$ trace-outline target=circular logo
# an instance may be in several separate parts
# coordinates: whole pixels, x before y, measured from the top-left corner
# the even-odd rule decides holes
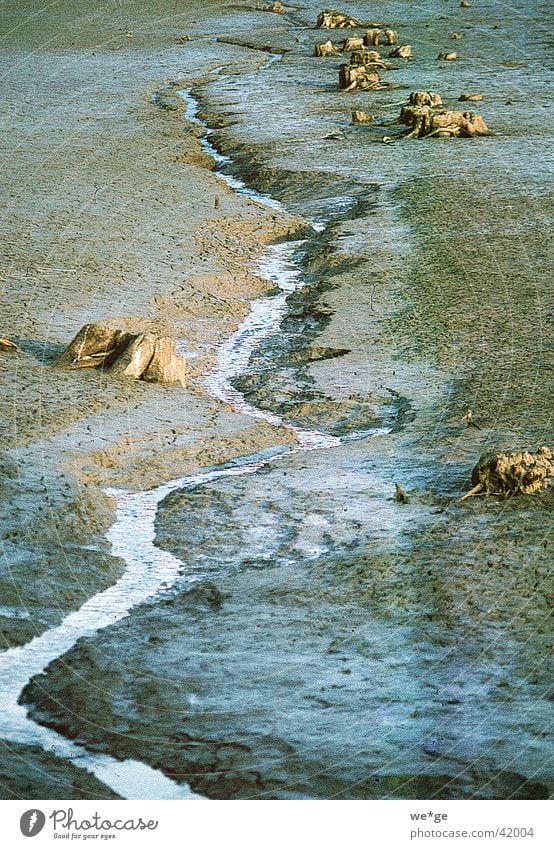
[[[22,814],[20,821],[20,829],[23,835],[29,837],[33,837],[39,834],[45,825],[46,818],[44,813],[38,809],[31,809]]]

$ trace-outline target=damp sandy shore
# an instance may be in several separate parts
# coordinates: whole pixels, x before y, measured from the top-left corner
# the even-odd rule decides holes
[[[367,94],[339,95],[335,89],[338,62],[311,59],[317,3],[310,0],[284,18],[245,11],[247,4],[200,4],[184,13],[176,4],[122,6],[107,21],[73,6],[74,18],[22,25],[5,38],[11,63],[6,96],[13,108],[4,137],[16,154],[8,174],[2,331],[20,343],[21,355],[1,358],[7,446],[1,479],[14,508],[5,527],[2,628],[7,645],[23,643],[118,577],[122,564],[108,556],[104,534],[114,516],[101,485],[141,488],[282,442],[291,436],[235,414],[203,393],[117,382],[98,374],[59,374],[50,367],[53,356],[85,321],[111,316],[132,329],[153,329],[188,339],[192,372],[200,375],[267,284],[252,273],[252,262],[267,242],[294,232],[299,219],[337,210],[325,234],[312,233],[301,261],[307,285],[291,302],[281,335],[264,342],[237,384],[251,402],[306,427],[320,427],[342,436],[383,424],[391,436],[347,443],[332,451],[279,460],[252,475],[173,494],[159,507],[156,544],[180,558],[186,575],[202,574],[193,592],[184,582],[93,639],[84,640],[24,692],[34,717],[91,750],[144,761],[214,798],[466,798],[544,798],[553,788],[544,736],[548,722],[548,537],[550,499],[457,503],[474,461],[490,445],[537,445],[551,438],[544,323],[548,310],[546,223],[552,212],[544,185],[551,131],[544,119],[544,31],[515,58],[507,21],[492,25],[493,2],[464,19],[456,3],[383,3],[382,12],[418,46],[417,61],[395,72],[401,90],[380,94],[371,106],[383,121],[409,88],[436,88],[453,99],[462,85],[488,90],[482,110],[500,137],[473,144],[383,146],[379,125],[351,132],[348,109],[366,107]],[[217,178],[174,93],[181,85],[193,85],[214,141],[250,185],[283,201],[291,216],[270,212],[238,196]],[[34,750],[24,755],[50,777],[31,780],[13,769],[23,753],[8,746],[2,776],[6,794],[47,798],[60,765]],[[461,63],[438,69],[435,57],[459,28],[464,34]],[[508,119],[524,120],[524,79],[533,79],[533,132],[526,139]],[[66,782],[93,799],[100,787],[85,773],[69,774]],[[410,505],[392,502],[395,481],[410,490]],[[482,428],[470,432],[460,419],[471,406]],[[268,48],[285,57],[260,76]],[[517,6],[517,27],[528,33],[529,14]],[[189,29],[194,39],[179,48],[175,38]],[[364,3],[348,7],[364,18]],[[532,3],[537,21],[547,12]]]

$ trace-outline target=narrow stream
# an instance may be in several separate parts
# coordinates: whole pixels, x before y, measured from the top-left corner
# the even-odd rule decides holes
[[[280,287],[276,295],[253,301],[250,313],[232,336],[220,349],[215,369],[203,377],[201,383],[213,397],[230,404],[237,412],[293,431],[297,443],[273,450],[270,456],[265,452],[235,461],[226,468],[206,471],[177,479],[149,491],[135,493],[117,490],[106,490],[116,500],[116,519],[107,535],[113,555],[126,561],[126,571],[113,586],[95,595],[58,625],[22,646],[13,648],[0,655],[0,737],[7,741],[40,747],[91,772],[103,783],[126,799],[200,799],[186,784],[176,784],[161,772],[134,760],[119,761],[107,755],[92,753],[54,731],[38,724],[27,715],[27,709],[18,703],[21,692],[32,678],[43,672],[50,663],[67,653],[79,639],[89,637],[127,616],[132,609],[169,587],[182,572],[184,566],[179,559],[155,545],[155,520],[159,503],[173,491],[208,483],[222,477],[250,474],[278,457],[306,451],[332,448],[352,439],[352,434],[342,440],[329,434],[293,426],[275,414],[253,407],[230,382],[246,368],[252,353],[262,340],[277,332],[286,313],[288,296],[303,286],[301,269],[296,257],[303,241],[293,241],[268,247],[257,264],[256,272]],[[237,179],[219,170],[219,176],[238,192],[274,209],[283,210],[282,205],[271,197],[259,194]],[[208,131],[203,135],[202,146],[214,159],[219,169],[231,162],[211,145]],[[196,117],[198,105],[188,90],[182,93],[187,101],[187,119],[200,123]],[[364,437],[386,433],[389,429],[377,428],[359,435]],[[324,230],[324,224],[316,223],[313,229]],[[187,579],[192,583],[199,579],[191,574]]]

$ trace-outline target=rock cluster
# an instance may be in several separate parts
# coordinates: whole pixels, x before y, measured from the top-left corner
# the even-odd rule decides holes
[[[111,374],[151,382],[185,385],[187,367],[184,359],[177,354],[175,340],[150,333],[131,334],[123,330],[100,324],[86,324],[77,334],[56,362],[58,366],[72,369],[98,367],[109,369]]]
[[[510,453],[488,453],[482,456],[473,470],[472,477],[473,489],[464,496],[462,500],[481,493],[505,497],[521,494],[533,494],[546,489],[550,486],[554,477],[554,451],[546,447],[541,447],[537,452],[523,451],[518,451]]]
[[[382,80],[380,72],[384,69],[394,70],[381,57],[377,51],[369,49],[384,45],[393,46],[388,58],[409,60],[413,59],[413,50],[410,44],[400,44],[398,32],[383,24],[363,24],[357,19],[343,12],[327,10],[320,13],[317,20],[317,26],[330,28],[361,27],[367,28],[364,36],[347,37],[339,45],[330,40],[315,46],[315,55],[336,57],[344,53],[351,53],[350,60],[339,66],[339,87],[345,91],[374,91],[394,87],[392,83]],[[391,123],[404,124],[411,128],[404,138],[417,138],[430,137],[447,138],[483,136],[492,135],[481,115],[470,112],[444,109],[441,97],[433,92],[411,92],[409,103],[403,107],[399,118]],[[372,123],[374,119],[370,112],[354,110],[351,118],[354,124]],[[451,51],[438,54],[437,58],[444,61],[455,61],[458,53]],[[459,101],[481,101],[484,97],[479,94],[461,94]],[[386,135],[381,141],[392,144],[395,139]],[[454,38],[462,37],[460,33],[453,33]]]

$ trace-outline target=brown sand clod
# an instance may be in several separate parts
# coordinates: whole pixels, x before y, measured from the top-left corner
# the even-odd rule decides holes
[[[519,451],[508,453],[487,452],[482,456],[472,471],[473,488],[462,497],[461,501],[478,494],[489,494],[502,497],[506,497],[522,494],[533,494],[546,489],[550,486],[554,475],[554,452],[547,447],[541,447],[537,452]]]

